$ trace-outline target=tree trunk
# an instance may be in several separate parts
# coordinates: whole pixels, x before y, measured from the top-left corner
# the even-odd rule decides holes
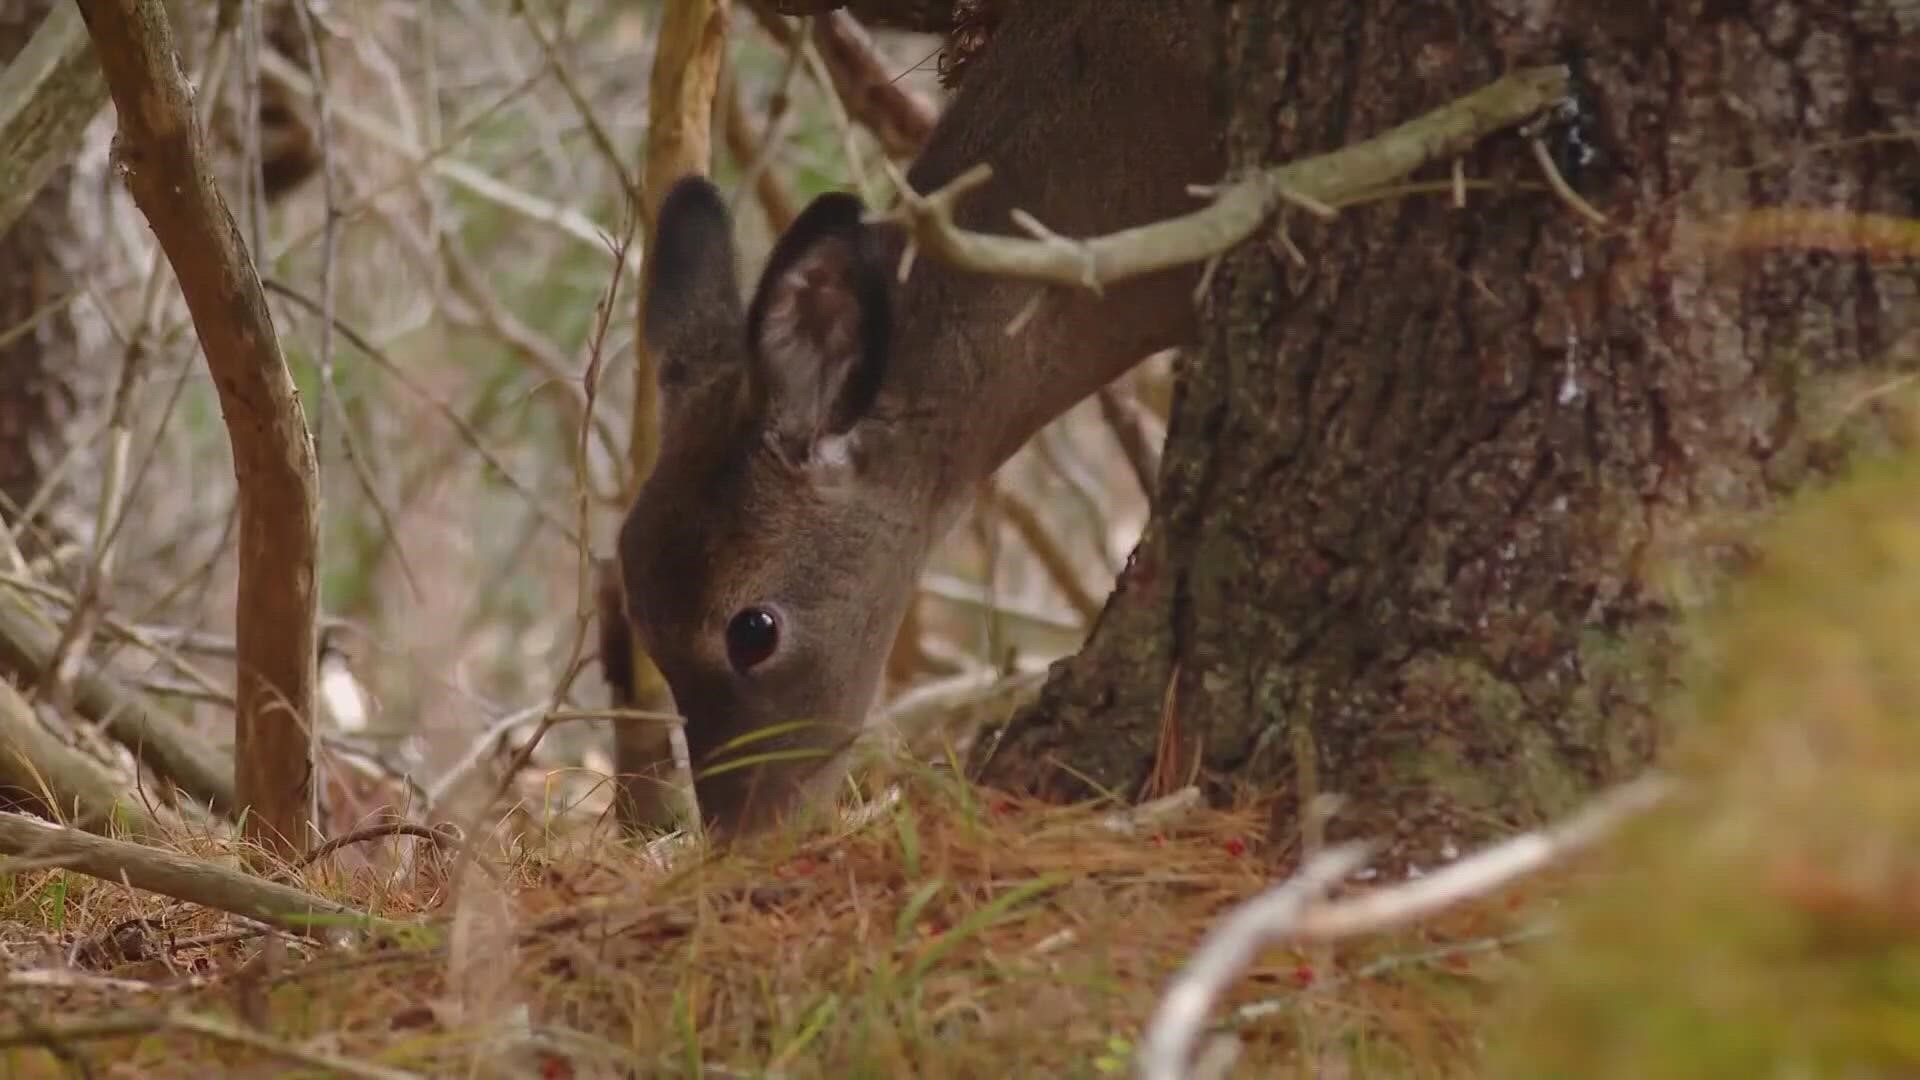
[[[1634,772],[1661,742],[1654,711],[1671,680],[1677,620],[1735,548],[1733,527],[1874,439],[1873,389],[1920,363],[1920,269],[1871,247],[1898,227],[1749,216],[1758,209],[1920,216],[1920,156],[1912,138],[1860,139],[1920,124],[1920,13],[1903,0],[1589,4],[1560,0],[1474,0],[1448,5],[1380,0],[1223,0],[1222,105],[1235,169],[1307,156],[1368,136],[1521,65],[1564,61],[1574,66],[1579,109],[1543,132],[1560,171],[1611,223],[1596,229],[1544,186],[1524,138],[1495,138],[1462,163],[1467,179],[1494,181],[1455,210],[1444,170],[1431,190],[1395,195],[1318,224],[1295,213],[1285,224],[1303,265],[1282,238],[1243,245],[1214,274],[1205,343],[1185,359],[1152,521],[1082,653],[1056,667],[1039,702],[1008,725],[982,769],[986,781],[1075,798],[1101,789],[1135,798],[1189,781],[1275,792],[1273,842],[1291,843],[1316,794],[1344,797],[1326,833],[1390,841],[1394,871],[1561,812],[1591,788]]]

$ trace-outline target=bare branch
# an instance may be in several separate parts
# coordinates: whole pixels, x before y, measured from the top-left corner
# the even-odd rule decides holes
[[[641,187],[628,170],[610,135],[570,69],[559,54],[554,40],[547,35],[538,16],[530,8],[521,7],[520,13],[525,24],[538,43],[557,81],[573,105],[595,148],[620,184],[630,202],[639,203],[644,197]]]
[[[544,524],[574,545],[582,542],[577,530],[528,485],[517,478],[507,463],[488,447],[474,425],[444,400],[407,372],[405,368],[355,328],[335,318],[329,323],[344,339],[383,372],[421,400],[452,426],[464,442],[514,490]],[[270,277],[263,282],[266,289],[317,315],[322,309],[320,302],[286,283]]]
[[[1137,1071],[1144,1080],[1182,1080],[1193,1044],[1198,1040],[1214,1000],[1264,944],[1295,922],[1308,904],[1362,864],[1368,851],[1363,845],[1346,845],[1328,850],[1308,862],[1294,877],[1236,909],[1209,933],[1162,999],[1143,1038]]]
[[[391,932],[404,924],[373,916],[301,890],[224,867],[204,858],[187,856],[144,845],[100,837],[13,812],[0,812],[0,851],[32,863],[56,865],[107,881],[115,882],[263,922],[285,931],[310,936],[326,936],[323,931],[354,926],[377,932]],[[0,861],[0,874],[20,871],[19,860]]]
[[[1570,186],[1556,165],[1543,140],[1534,136],[1529,141],[1531,152],[1547,181],[1550,189],[1576,213],[1597,227],[1606,228],[1611,224],[1608,218],[1596,209]]]
[[[1261,172],[1220,190],[1209,207],[1184,216],[1081,241],[1055,236],[1040,240],[964,231],[954,224],[952,213],[961,197],[991,180],[991,166],[979,164],[933,194],[903,192],[899,208],[874,216],[909,227],[919,245],[959,268],[1100,291],[1107,285],[1162,270],[1205,261],[1229,250],[1260,228],[1283,203],[1322,207],[1399,179],[1425,164],[1457,155],[1488,135],[1526,121],[1566,97],[1569,73],[1560,65],[1517,71],[1474,93],[1376,137],[1345,149]]]
[[[1316,898],[1362,864],[1365,848],[1356,844],[1334,848],[1311,858],[1293,878],[1239,906],[1209,933],[1162,999],[1143,1041],[1137,1072],[1145,1080],[1175,1080],[1186,1075],[1186,1063],[1215,998],[1261,947],[1278,941],[1325,942],[1405,925],[1465,900],[1479,898],[1589,846],[1632,817],[1665,799],[1671,786],[1663,777],[1649,776],[1607,792],[1571,818],[1551,828],[1515,836],[1423,877],[1336,903],[1315,905]]]
[[[165,8],[158,0],[79,0],[119,116],[118,165],[174,269],[215,381],[231,441],[239,501],[237,632],[238,650],[235,778],[248,835],[281,850],[303,851],[310,839],[313,793],[310,732],[315,677],[317,498],[314,450],[295,386],[279,347],[266,299],[242,236],[209,168],[204,137],[191,110],[192,94],[179,67]]]
[[[1286,934],[1295,941],[1334,940],[1397,927],[1425,918],[1464,900],[1482,897],[1590,846],[1632,817],[1651,808],[1669,795],[1672,786],[1664,778],[1649,776],[1606,792],[1566,821],[1548,828],[1515,836],[1450,864],[1426,876],[1304,912]]]
[[[938,119],[938,109],[923,97],[901,87],[877,53],[871,38],[860,24],[846,12],[835,11],[813,21],[812,39],[835,90],[852,120],[870,131],[888,156],[900,161],[917,156]]]
[[[417,181],[419,173],[428,172],[481,200],[528,221],[548,226],[577,242],[604,253],[604,229],[577,209],[553,203],[506,183],[478,166],[451,156],[451,148],[506,105],[527,93],[545,75],[536,75],[511,88],[486,107],[479,110],[440,144],[424,148],[387,123],[343,102],[334,102],[335,117],[358,135],[412,163],[410,172],[366,191],[341,210],[348,217],[385,192]],[[293,93],[311,94],[312,82],[304,70],[271,50],[259,56],[262,73],[284,81]],[[311,240],[311,235],[295,234],[280,243],[279,251],[291,250]],[[632,267],[638,267],[638,247],[631,253]]]
[[[438,830],[407,821],[389,821],[365,827],[336,837],[324,843],[303,857],[298,865],[302,868],[309,866],[346,847],[379,839],[402,836],[425,840],[437,847],[443,847],[451,837],[451,830]]]
[[[919,760],[941,756],[950,750],[963,755],[982,729],[1003,724],[1007,717],[1037,698],[1044,676],[1040,673],[1024,673],[1007,676],[992,668],[979,668],[910,689],[889,702],[870,728],[882,742],[889,740]]]

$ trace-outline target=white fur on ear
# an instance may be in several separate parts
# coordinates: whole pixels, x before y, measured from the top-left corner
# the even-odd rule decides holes
[[[811,465],[821,456],[814,444],[829,434],[844,434],[867,413],[878,390],[890,325],[890,286],[873,235],[861,223],[864,205],[851,193],[829,192],[817,197],[774,244],[747,312],[747,344],[764,406],[764,422],[788,460]]]
[[[812,452],[806,464],[807,473],[816,492],[836,498],[850,496],[856,490],[862,470],[862,450],[857,429],[843,434],[822,436],[813,443]]]
[[[861,299],[854,276],[855,254],[847,243],[836,238],[820,241],[784,269],[770,273],[759,324],[757,346],[769,392],[773,423],[784,439],[796,447],[815,440],[828,430],[836,407],[850,378],[863,359]]]
[[[833,468],[852,468],[854,463],[854,433],[850,432],[842,435],[827,435],[817,440],[814,446],[814,459],[821,465]]]

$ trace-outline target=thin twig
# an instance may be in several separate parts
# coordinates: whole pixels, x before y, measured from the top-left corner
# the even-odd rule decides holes
[[[443,846],[449,836],[443,831],[414,823],[401,821],[381,823],[356,830],[331,839],[303,857],[296,864],[296,868],[303,869],[350,845],[396,836],[408,836],[429,841],[437,847]]]
[[[547,733],[559,722],[557,717],[580,671],[594,609],[595,581],[592,553],[584,540],[576,540],[578,598],[574,634],[568,658],[532,736],[515,753],[490,796],[474,808],[470,822],[461,830],[464,840],[447,875],[449,881],[460,882],[468,865],[474,861],[481,818],[504,796]],[[613,272],[598,308],[596,324],[589,343],[589,362],[584,377],[586,423],[581,423],[575,445],[576,486],[576,510],[580,537],[588,533],[590,508],[586,480],[591,415],[596,401],[605,336],[618,299],[626,246],[632,242],[640,223],[636,212],[621,235],[611,239],[615,255]],[[452,788],[445,777],[436,786],[440,795]]]
[[[638,181],[625,166],[624,158],[598,117],[587,94],[581,90],[570,68],[565,64],[553,39],[546,34],[531,6],[521,5],[519,9],[524,23],[540,47],[550,69],[585,127],[596,150],[625,193],[628,201],[637,205],[642,200],[642,189]]]
[[[793,116],[791,108],[792,88],[802,66],[802,36],[794,33],[785,21],[769,14],[760,3],[752,3],[752,9],[763,28],[784,51],[783,69],[769,97],[765,128],[757,147],[740,165],[742,186],[729,201],[730,205],[737,204],[739,191],[750,181],[760,183],[758,178],[771,175],[770,165],[774,156],[784,145],[788,127]],[[738,79],[729,74],[732,91],[729,95],[729,113],[739,112],[744,123],[744,106],[740,104]],[[788,212],[784,221],[772,221],[775,207],[769,209],[770,226],[776,234],[784,231],[794,215]],[[729,118],[726,135],[730,143],[735,138]],[[767,194],[762,191],[763,204]]]
[[[1633,816],[1650,808],[1666,797],[1672,786],[1662,777],[1653,774],[1608,792],[1565,821],[1550,828],[1510,838],[1421,878],[1334,903],[1315,904],[1320,895],[1363,863],[1365,846],[1343,845],[1311,857],[1293,878],[1239,906],[1209,933],[1163,997],[1143,1041],[1137,1068],[1142,1080],[1178,1080],[1203,1029],[1212,1002],[1261,947],[1277,941],[1326,942],[1406,925],[1463,901],[1484,896],[1591,845]]]
[[[1088,471],[1075,440],[1069,437],[1063,424],[1055,423],[1041,429],[1031,448],[1042,464],[1070,490],[1101,563],[1104,574],[1109,578],[1120,569],[1108,542],[1112,528],[1097,481]]]
[[[1306,911],[1287,932],[1290,939],[1300,941],[1335,940],[1384,930],[1418,921],[1463,901],[1484,896],[1586,848],[1632,817],[1650,809],[1671,794],[1672,784],[1660,776],[1646,776],[1605,793],[1566,821],[1548,828],[1515,836],[1414,880]]]
[[[1276,936],[1275,928],[1290,928],[1309,903],[1365,862],[1367,846],[1355,844],[1329,849],[1307,863],[1294,877],[1239,907],[1209,933],[1162,998],[1142,1042],[1136,1073],[1145,1080],[1183,1080],[1192,1048],[1203,1031],[1214,1001],[1261,947]]]
[[[756,138],[742,99],[743,91],[736,74],[730,67],[726,73],[724,118],[723,129],[728,151],[741,173],[735,193],[750,185],[754,188],[760,206],[771,232],[776,235],[784,232],[798,214],[793,197],[780,177],[769,166],[781,143],[784,112],[770,116],[763,132]]]
[[[507,184],[487,169],[453,158],[451,152],[507,105],[530,93],[544,78],[544,73],[525,79],[465,121],[438,145],[422,148],[384,122],[364,112],[336,102],[335,111],[341,121],[389,151],[406,158],[412,170],[361,193],[359,200],[344,209],[349,216],[388,192],[415,183],[419,172],[429,172],[481,199],[529,221],[553,227],[573,241],[604,251],[603,229],[577,209],[552,203]],[[293,92],[311,92],[311,80],[299,67],[270,50],[261,57],[261,70],[286,83]],[[311,239],[311,233],[289,237],[273,255],[293,250]],[[638,245],[628,254],[634,268],[638,266]]]
[[[1529,139],[1530,150],[1545,178],[1550,189],[1577,214],[1597,226],[1604,228],[1610,225],[1609,219],[1573,190],[1555,164],[1543,140],[1536,137]]]
[[[337,318],[332,323],[343,338],[402,386],[424,401],[450,424],[468,444],[516,493],[520,494],[541,520],[572,544],[581,543],[580,535],[575,528],[546,506],[537,493],[517,479],[506,463],[485,445],[477,431],[450,405],[429,390],[390,357],[352,326]],[[321,303],[285,282],[270,277],[262,280],[265,289],[290,300],[312,312],[318,312]]]
[[[828,71],[812,38],[808,37],[800,42],[801,56],[810,71],[840,135],[843,153],[849,169],[854,187],[870,200],[872,194],[869,172],[858,150],[857,127],[847,107],[834,87],[831,75]]]
[[[515,729],[539,719],[549,708],[544,704],[521,709],[497,719],[469,744],[468,749],[444,772],[427,787],[425,799],[427,812],[430,817],[439,809],[444,801],[493,750],[498,743]]]

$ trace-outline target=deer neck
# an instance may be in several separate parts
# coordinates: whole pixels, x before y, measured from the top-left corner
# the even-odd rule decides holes
[[[907,179],[917,192],[931,193],[981,161],[993,166],[993,180],[963,199],[954,216],[963,229],[1015,236],[1009,213],[1022,209],[1064,236],[1090,237],[1190,212],[1198,206],[1188,185],[1218,181],[1225,161],[1212,118],[1212,12],[1198,0],[1127,3],[1052,0],[1014,6],[945,113]],[[1200,270],[1189,266],[1124,282],[1098,296],[960,269],[923,254],[896,290],[893,347],[882,394],[900,434],[924,450],[899,457],[936,466],[901,478],[939,511],[959,504],[1042,427],[1152,353],[1189,342],[1197,331],[1193,295]],[[1013,334],[1008,327],[1037,297],[1039,305]],[[888,241],[896,257],[906,241],[895,231]]]

